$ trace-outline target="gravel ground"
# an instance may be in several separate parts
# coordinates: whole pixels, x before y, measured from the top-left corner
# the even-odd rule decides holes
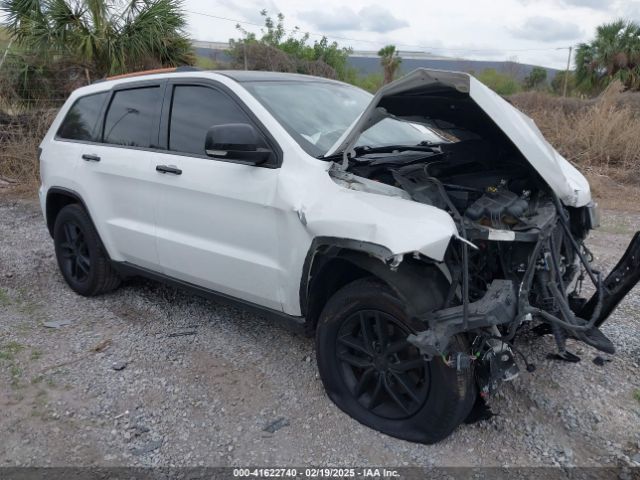
[[[538,367],[533,374],[524,373],[489,400],[495,416],[489,420],[459,427],[449,438],[436,445],[426,446],[397,440],[368,429],[338,410],[325,395],[316,370],[313,342],[259,316],[194,297],[174,289],[141,280],[131,280],[114,293],[91,299],[79,297],[66,286],[56,267],[51,240],[35,201],[0,196],[0,459],[0,466],[77,466],[81,465],[190,466],[304,465],[533,466],[619,466],[640,464],[640,289],[634,289],[603,329],[619,350],[600,367],[592,362],[598,352],[583,344],[571,343],[569,347],[583,358],[579,364],[563,364],[544,359],[553,349],[552,338],[529,335],[519,340],[519,346]],[[612,267],[640,223],[640,214],[605,213],[603,228],[588,241],[604,271]],[[264,430],[275,422],[273,434]]]

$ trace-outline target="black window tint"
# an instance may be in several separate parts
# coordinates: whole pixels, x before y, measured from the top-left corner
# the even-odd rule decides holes
[[[56,135],[65,139],[91,141],[98,141],[96,129],[101,109],[103,104],[109,92],[106,92],[83,97],[77,100],[68,112],[61,125]]]
[[[114,96],[106,116],[104,128],[104,142],[112,144],[141,147],[150,147],[154,145],[153,140],[156,136],[155,126],[159,103],[161,100],[159,87],[147,87],[136,89],[117,91]]]
[[[174,90],[171,113],[169,137],[169,150],[205,155],[204,149],[206,133],[211,126],[232,123],[253,123],[233,100],[223,93],[217,90],[202,86],[176,86]],[[260,146],[266,146],[262,142]]]

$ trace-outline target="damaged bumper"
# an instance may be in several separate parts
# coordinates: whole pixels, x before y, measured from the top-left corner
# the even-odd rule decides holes
[[[555,333],[560,322],[569,335],[608,353],[614,353],[612,344],[597,327],[607,320],[619,303],[640,281],[640,232],[637,232],[616,266],[601,284],[600,291],[595,293],[588,301],[578,301],[571,305],[574,315],[575,324],[567,326],[563,320],[556,318],[557,323],[550,321],[553,316],[548,312],[543,312],[517,300],[522,290],[522,286],[517,293],[514,282],[506,280],[494,280],[489,286],[485,295],[480,299],[467,305],[466,315],[464,305],[443,309],[435,312],[425,319],[428,329],[408,336],[407,340],[416,347],[429,359],[435,356],[446,356],[450,354],[449,348],[450,340],[457,334],[509,324],[517,327],[521,321],[532,319],[537,313],[540,320],[549,322],[547,333]]]
[[[513,282],[506,280],[494,280],[489,287],[485,295],[479,300],[468,305],[468,313],[465,320],[463,305],[436,311],[428,322],[429,326],[427,330],[409,336],[407,340],[418,348],[422,354],[429,358],[446,354],[450,339],[457,334],[467,331],[509,323],[515,320],[517,312],[517,298]]]

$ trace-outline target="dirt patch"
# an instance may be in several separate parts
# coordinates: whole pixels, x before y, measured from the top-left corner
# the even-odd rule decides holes
[[[533,374],[524,373],[489,400],[491,407],[498,415],[487,421],[460,427],[447,439],[434,446],[417,445],[384,436],[357,423],[335,407],[325,395],[316,369],[313,342],[261,317],[201,299],[152,282],[131,280],[111,294],[89,299],[77,296],[67,287],[57,271],[52,244],[36,201],[0,196],[0,388],[0,465],[189,465],[387,465],[452,466],[629,465],[640,451],[640,376],[640,291],[634,290],[604,327],[619,351],[600,366],[591,361],[600,353],[583,344],[570,342],[569,348],[583,358],[579,364],[561,364],[545,359],[554,348],[551,338],[525,334],[517,345],[537,368]],[[591,236],[588,242],[604,272],[611,268],[640,224],[640,214],[605,211],[602,228]],[[270,434],[264,428],[282,418],[285,426]]]

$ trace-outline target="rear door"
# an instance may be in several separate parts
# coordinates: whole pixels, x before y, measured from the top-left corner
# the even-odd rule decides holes
[[[63,187],[82,193],[83,185],[78,183],[76,176],[78,167],[82,162],[81,156],[90,149],[92,145],[100,142],[100,132],[99,128],[104,112],[104,108],[110,97],[110,91],[104,91],[82,96],[76,99],[64,118],[55,134],[53,141],[43,144],[43,149],[40,166],[42,179],[48,183],[42,187]]]
[[[111,92],[109,101],[105,105],[97,136],[99,142],[83,144],[79,152],[81,159],[76,170],[77,183],[84,189],[83,197],[87,203],[92,216],[112,259],[126,262],[159,271],[155,235],[154,203],[157,196],[155,190],[154,152],[158,149],[159,123],[165,81],[150,81],[119,85]]]
[[[226,90],[212,82],[196,83],[176,79],[168,82],[161,129],[161,141],[167,152],[154,156],[155,166],[175,168],[181,173],[156,173],[157,191],[156,205],[158,252],[164,274],[266,307],[280,310],[279,277],[281,267],[278,261],[277,224],[276,220],[279,213],[274,202],[279,170],[277,162],[264,166],[253,166],[239,163],[232,158],[223,160],[208,157],[204,151],[206,131],[213,125],[236,123],[250,123],[259,133],[262,129],[247,109]],[[262,146],[276,150],[276,143],[261,134]]]

